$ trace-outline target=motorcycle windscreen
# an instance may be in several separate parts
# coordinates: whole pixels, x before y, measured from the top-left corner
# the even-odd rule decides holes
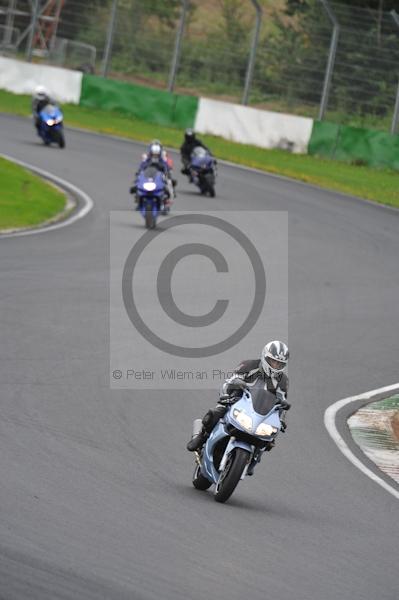
[[[272,410],[275,405],[277,401],[276,396],[267,390],[263,381],[255,382],[255,385],[250,387],[250,392],[251,394],[254,411],[260,415],[266,415]]]
[[[202,147],[201,146],[197,146],[193,151],[191,155],[192,158],[203,158],[207,155],[207,151]]]
[[[143,174],[146,178],[150,179],[155,179],[158,174],[159,174],[159,170],[154,166],[149,166],[144,169]]]
[[[40,114],[44,118],[54,118],[60,114],[59,108],[51,104],[47,104],[42,110]]]

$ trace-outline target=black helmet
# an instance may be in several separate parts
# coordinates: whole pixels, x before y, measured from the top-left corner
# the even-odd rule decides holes
[[[194,130],[190,128],[187,128],[185,132],[185,140],[188,141],[195,140],[196,138],[196,136]]]

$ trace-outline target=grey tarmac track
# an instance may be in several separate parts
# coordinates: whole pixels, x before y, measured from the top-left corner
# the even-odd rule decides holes
[[[180,176],[178,206],[183,208],[262,209],[289,210],[289,341],[292,357],[290,368],[292,409],[289,418],[289,430],[272,453],[263,460],[254,477],[245,481],[227,505],[217,505],[209,493],[199,493],[191,487],[192,458],[184,449],[193,419],[216,400],[212,392],[152,392],[110,391],[108,380],[108,214],[111,209],[128,209],[131,201],[126,191],[143,146],[67,130],[67,150],[47,149],[36,142],[29,120],[0,116],[0,151],[48,170],[80,187],[92,197],[96,206],[87,217],[64,229],[34,236],[0,240],[1,266],[0,541],[0,598],[4,600],[113,599],[148,600],[266,600],[397,600],[399,587],[398,562],[399,521],[397,500],[357,470],[338,450],[323,427],[324,409],[338,399],[398,381],[399,213],[326,191],[227,166],[220,166],[217,200],[200,199]],[[267,331],[259,331],[260,344],[268,338]],[[265,239],[264,252],[273,252]],[[139,216],[127,212],[132,223]]]

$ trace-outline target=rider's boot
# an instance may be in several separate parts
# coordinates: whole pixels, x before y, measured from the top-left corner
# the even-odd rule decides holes
[[[200,450],[205,443],[207,439],[209,434],[203,429],[201,429],[201,431],[196,435],[187,443],[186,447],[188,451],[192,452]]]
[[[261,454],[257,454],[252,460],[248,467],[247,472],[247,476],[252,476],[254,472],[254,470],[257,464],[260,462],[261,458]]]
[[[268,444],[264,450],[264,451],[268,452],[272,450],[275,446],[275,440],[272,440],[272,441],[268,443]]]
[[[227,410],[227,406],[218,403],[216,407],[209,410],[204,416],[202,420],[202,426],[198,434],[194,435],[185,448],[191,452],[201,449],[211,433],[213,429],[221,417],[223,417]]]
[[[248,476],[252,476],[254,472],[255,466],[259,463],[260,463],[263,452],[264,451],[269,452],[274,448],[275,444],[275,440],[274,440],[270,442],[269,442],[267,446],[255,457],[254,457],[249,466],[247,470],[247,474]]]

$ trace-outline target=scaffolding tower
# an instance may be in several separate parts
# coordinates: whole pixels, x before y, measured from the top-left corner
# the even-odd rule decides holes
[[[30,54],[34,51],[44,53],[50,51],[55,39],[62,10],[65,4],[66,0],[29,0],[22,3],[24,5],[21,9],[21,2],[17,0],[9,0],[8,7],[0,11],[0,14],[5,15],[5,22],[3,42],[4,47],[10,45],[12,33],[15,29],[14,24],[16,17],[25,17],[27,24],[24,30],[19,33],[14,45],[19,48],[22,42],[27,38],[27,50]]]

